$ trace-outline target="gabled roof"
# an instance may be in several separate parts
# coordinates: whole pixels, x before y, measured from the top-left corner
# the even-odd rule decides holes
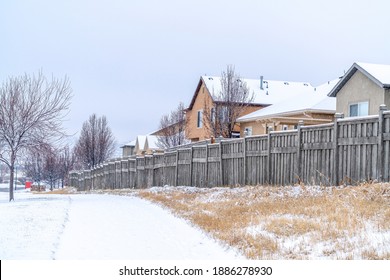
[[[136,145],[135,145],[137,150],[144,150],[146,142],[146,135],[138,135],[136,139]]]
[[[268,80],[264,80],[260,79],[240,79],[246,83],[249,89],[249,93],[254,95],[254,99],[252,103],[253,104],[269,105],[274,104],[293,96],[298,96],[305,93],[313,91],[313,86],[306,82],[296,82],[282,81]],[[215,95],[219,94],[221,90],[221,77],[209,76],[201,76],[201,77],[189,107],[191,110],[196,98],[198,93],[203,82],[216,103],[221,100],[215,100]]]
[[[336,109],[336,98],[326,96],[331,89],[335,86],[339,79],[337,79],[324,84],[314,88],[311,92],[307,92],[299,96],[299,98],[291,97],[283,101],[262,109],[260,109],[247,115],[240,117],[236,122],[243,122],[266,118],[274,117],[279,116],[285,116],[305,112],[335,113]]]
[[[161,149],[158,146],[158,137],[154,135],[147,135],[146,137],[145,150],[150,149]]]
[[[362,73],[380,87],[385,88],[390,88],[390,65],[375,64],[356,62],[351,67],[334,88],[328,95],[335,97],[341,89],[349,80],[355,73],[356,71],[360,71]]]

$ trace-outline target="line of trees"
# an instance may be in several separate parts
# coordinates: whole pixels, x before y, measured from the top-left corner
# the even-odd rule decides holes
[[[98,117],[94,114],[84,124],[81,130],[80,137],[74,149],[62,144],[68,137],[62,125],[65,117],[68,113],[72,96],[72,91],[68,77],[61,79],[53,77],[47,78],[40,72],[35,75],[25,75],[9,78],[0,86],[0,162],[4,163],[8,168],[10,176],[9,181],[9,201],[14,200],[14,187],[15,168],[17,161],[25,163],[26,175],[36,182],[46,181],[53,188],[55,183],[59,181],[64,185],[69,171],[75,167],[89,167],[108,159],[114,151],[114,139],[105,117]]]
[[[87,121],[84,122],[78,140],[72,149],[68,144],[61,148],[56,148],[51,145],[45,145],[29,149],[25,156],[25,165],[26,177],[30,178],[39,185],[42,181],[49,185],[51,190],[56,186],[62,187],[68,183],[68,175],[71,170],[76,169],[88,169],[109,159],[113,154],[115,150],[115,141],[107,120],[105,116],[99,117],[96,114],[92,114]]]

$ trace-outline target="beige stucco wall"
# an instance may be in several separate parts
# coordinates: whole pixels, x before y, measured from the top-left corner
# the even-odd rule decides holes
[[[369,101],[369,115],[373,115],[378,114],[380,104],[386,103],[389,107],[390,103],[389,100],[385,100],[384,95],[384,89],[379,86],[372,81],[366,76],[359,71],[356,71],[353,75],[337,94],[336,112],[343,113],[347,117],[349,117],[349,105],[359,102]]]
[[[204,124],[199,129],[197,126],[197,115],[200,110],[204,111],[205,104],[207,104],[207,107],[211,108],[213,103],[211,96],[203,82],[200,88],[194,103],[193,108],[186,113],[186,137],[192,141],[199,141],[210,138],[209,133],[207,129]]]

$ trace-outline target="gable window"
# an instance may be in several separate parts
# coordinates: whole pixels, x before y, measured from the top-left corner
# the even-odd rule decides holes
[[[201,128],[203,123],[203,114],[202,110],[201,110],[197,112],[197,128]]]
[[[350,117],[363,116],[367,116],[368,114],[368,101],[364,102],[362,102],[351,104],[349,106],[349,115]]]

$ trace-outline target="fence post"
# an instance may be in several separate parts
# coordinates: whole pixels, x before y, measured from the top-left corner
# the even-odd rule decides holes
[[[221,187],[222,186],[224,185],[223,170],[223,166],[222,151],[222,141],[220,141],[219,144],[219,152],[220,168]]]
[[[192,180],[193,164],[193,146],[191,146],[191,150],[190,161],[190,175],[189,173],[190,177],[190,186],[192,186]]]
[[[179,185],[178,184],[178,167],[179,151],[177,148],[176,153],[176,159],[175,174],[175,186]]]
[[[205,182],[206,180],[205,185],[207,187],[209,187],[208,176],[208,145],[206,142],[206,146],[205,161]]]
[[[301,129],[304,124],[303,120],[301,120],[298,122],[297,131],[296,146],[297,148],[296,161],[295,174],[296,172],[297,182],[298,184],[301,183],[302,179],[301,168],[301,147],[302,149],[301,141],[302,143],[301,134]]]
[[[384,167],[383,165],[384,161],[383,144],[384,124],[384,117],[383,113],[387,110],[387,106],[385,104],[381,104],[379,108],[378,130],[378,177],[378,181],[381,182],[383,181]]]
[[[244,187],[247,183],[247,165],[246,148],[246,137],[244,137],[243,140],[243,181],[244,179],[243,183]]]
[[[267,156],[268,156],[267,161],[268,166],[267,167],[268,172],[267,173],[267,178],[268,184],[272,185],[271,178],[272,180],[271,172],[272,168],[271,163],[271,141],[272,139],[271,134],[273,130],[273,129],[271,126],[268,130],[268,144],[267,142],[268,147]]]
[[[334,126],[333,145],[334,160],[333,161],[333,182],[334,186],[337,186],[339,183],[339,176],[338,172],[339,164],[339,160],[338,149],[339,151],[338,142],[338,137],[339,133],[338,122],[340,119],[344,118],[344,114],[340,113],[336,113],[335,115]]]

